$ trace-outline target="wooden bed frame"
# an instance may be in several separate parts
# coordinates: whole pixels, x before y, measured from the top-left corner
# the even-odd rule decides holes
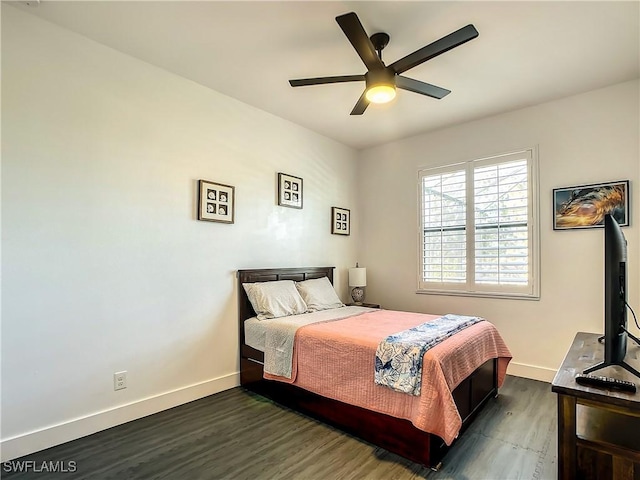
[[[417,429],[408,420],[400,419],[320,396],[290,384],[263,379],[264,353],[245,344],[244,321],[256,315],[241,284],[248,283],[284,280],[302,281],[326,276],[333,283],[333,267],[311,267],[303,268],[238,270],[239,329],[240,339],[240,370],[241,384],[244,388],[269,398],[283,405],[322,421],[389,451],[436,470],[440,467],[442,459],[449,448],[440,437]],[[465,430],[489,399],[497,395],[497,359],[491,359],[477,369],[453,391],[453,396],[463,421],[461,433]]]

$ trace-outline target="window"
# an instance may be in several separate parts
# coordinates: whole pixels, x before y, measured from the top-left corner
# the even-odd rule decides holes
[[[465,163],[419,171],[420,211],[420,257],[419,292],[508,297],[539,298],[537,205],[536,184],[537,164],[534,149],[471,161]]]

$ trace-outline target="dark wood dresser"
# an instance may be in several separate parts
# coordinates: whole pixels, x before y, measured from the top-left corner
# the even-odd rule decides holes
[[[615,480],[640,480],[640,379],[618,366],[598,370],[592,374],[631,381],[639,387],[636,394],[580,385],[575,382],[575,375],[582,373],[584,369],[602,361],[605,348],[597,340],[600,335],[580,332],[576,337],[552,383],[552,391],[558,394],[558,480],[582,479]],[[640,366],[640,347],[629,341],[626,361],[637,370]]]

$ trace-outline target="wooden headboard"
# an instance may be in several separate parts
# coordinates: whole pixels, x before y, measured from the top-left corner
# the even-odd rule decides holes
[[[243,283],[265,282],[272,281],[285,280],[302,281],[324,277],[328,277],[329,281],[333,284],[333,273],[334,267],[304,267],[300,268],[278,268],[264,269],[238,270],[237,274],[238,284],[238,310],[240,334],[240,345],[244,345],[244,321],[256,315],[243,287]]]

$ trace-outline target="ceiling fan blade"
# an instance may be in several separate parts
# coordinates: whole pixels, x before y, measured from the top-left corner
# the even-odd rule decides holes
[[[399,75],[396,78],[396,86],[399,88],[438,99],[440,99],[452,92],[451,91],[437,86],[420,81]]]
[[[347,82],[362,81],[366,80],[364,75],[350,75],[348,76],[338,76],[324,77],[301,79],[289,80],[289,82],[292,87],[307,86],[323,84],[327,84]]]
[[[346,14],[336,17],[337,22],[352,45],[366,66],[370,70],[383,69],[384,65],[378,56],[373,45],[354,11]]]
[[[366,89],[362,94],[358,101],[351,112],[350,115],[362,115],[370,103],[368,99],[367,101],[366,94]]]
[[[470,24],[408,55],[391,64],[389,67],[399,74],[452,49],[469,41],[477,37],[479,34],[475,27]]]

